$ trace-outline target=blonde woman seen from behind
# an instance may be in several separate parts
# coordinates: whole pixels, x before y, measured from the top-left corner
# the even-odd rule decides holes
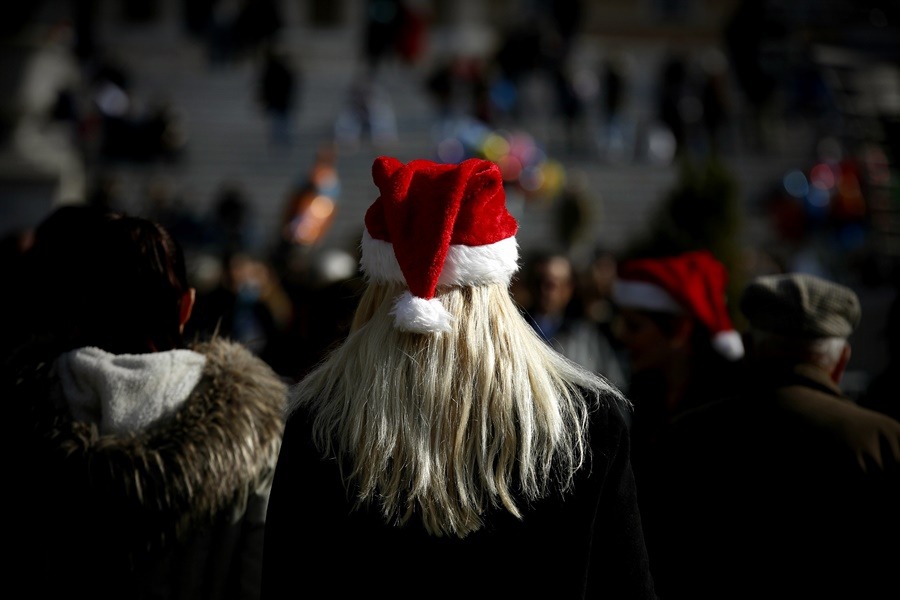
[[[347,340],[291,390],[290,414],[269,505],[263,568],[263,598],[287,598],[321,589],[332,597],[454,597],[655,598],[636,502],[625,416],[630,404],[614,386],[556,353],[534,333],[507,291],[517,267],[516,220],[507,212],[500,170],[490,161],[471,159],[455,165],[418,160],[405,164],[387,156],[376,159],[372,174],[381,194],[366,213],[361,262],[368,282]]]

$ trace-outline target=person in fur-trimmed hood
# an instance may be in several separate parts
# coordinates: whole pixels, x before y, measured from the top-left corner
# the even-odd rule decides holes
[[[12,533],[6,539],[12,554],[11,579],[30,596],[43,597],[210,599],[253,599],[259,597],[262,544],[270,484],[281,443],[286,386],[271,368],[240,344],[220,338],[186,347],[180,335],[192,309],[194,291],[188,286],[183,256],[177,243],[160,225],[144,219],[67,206],[48,217],[36,230],[34,245],[26,255],[33,278],[28,293],[32,305],[23,317],[32,320],[34,339],[5,360],[3,394],[10,418],[6,472],[16,481]]]

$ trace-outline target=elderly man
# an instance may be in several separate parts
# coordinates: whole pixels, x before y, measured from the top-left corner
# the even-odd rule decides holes
[[[861,319],[859,300],[852,289],[808,274],[785,274],[755,278],[746,288],[739,304],[749,323],[745,378],[723,400],[685,414],[674,426],[666,443],[667,481],[658,501],[657,537],[666,541],[650,557],[657,570],[661,598],[900,598],[900,479],[900,422],[858,406],[841,392],[840,381],[851,354],[848,339]]]

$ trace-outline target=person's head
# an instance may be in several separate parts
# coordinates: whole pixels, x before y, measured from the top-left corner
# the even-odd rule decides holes
[[[163,227],[150,220],[78,206],[67,206],[57,210],[38,226],[29,256],[35,300],[35,324],[64,349],[86,346],[95,346],[114,353],[141,353],[167,350],[183,346],[182,331],[193,307],[194,292],[188,283],[183,253],[179,245]]]
[[[531,303],[530,311],[534,314],[560,316],[564,314],[572,301],[576,291],[576,276],[572,262],[565,254],[548,252],[538,254],[532,257],[527,264],[526,273],[529,289],[529,296]]]
[[[848,339],[858,325],[861,315],[859,299],[852,289],[817,276],[799,273],[787,273],[755,277],[747,286],[741,296],[740,307],[747,319],[749,328],[747,333],[752,359],[764,364],[777,363],[788,367],[800,364],[812,364],[826,371],[835,383],[839,383],[850,357],[850,346]]]
[[[636,373],[663,368],[677,360],[703,353],[708,349],[730,361],[739,360],[744,353],[740,335],[734,330],[726,306],[727,273],[725,267],[707,251],[693,251],[678,255],[625,260],[620,264],[612,295],[617,311],[615,331],[628,353],[631,373]]]
[[[584,314],[593,321],[606,324],[611,323],[613,317],[612,286],[617,277],[618,257],[614,252],[599,245],[594,250],[583,277],[580,282],[579,293],[584,305]]]

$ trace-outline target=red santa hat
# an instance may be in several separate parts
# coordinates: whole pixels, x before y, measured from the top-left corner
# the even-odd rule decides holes
[[[730,360],[737,360],[743,356],[744,350],[740,335],[734,329],[726,307],[726,286],[728,275],[725,266],[704,249],[675,256],[633,259],[624,261],[619,266],[618,277],[613,286],[613,301],[620,306],[650,311],[691,315],[706,327],[712,335],[711,343],[714,349]]]
[[[371,174],[381,194],[366,212],[360,265],[370,282],[404,282],[409,290],[396,300],[393,310],[395,326],[402,330],[421,333],[433,333],[450,330],[453,319],[436,296],[437,286],[470,286],[509,282],[518,268],[517,222],[506,208],[502,175],[498,166],[491,161],[472,158],[457,164],[445,164],[424,160],[414,160],[406,164],[392,157],[379,157],[374,162]]]

